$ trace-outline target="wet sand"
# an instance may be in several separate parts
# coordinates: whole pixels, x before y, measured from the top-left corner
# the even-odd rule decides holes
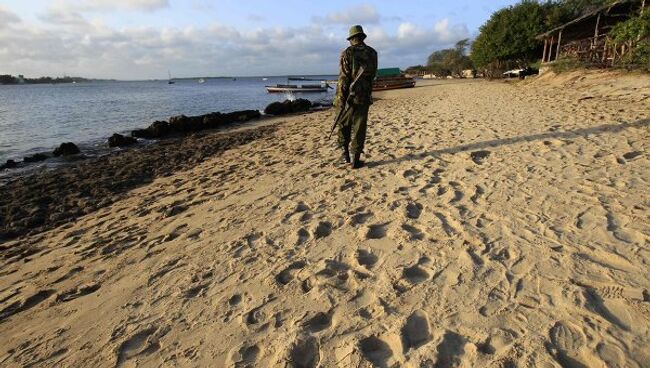
[[[480,366],[579,367],[648,367],[650,338],[649,205],[650,83],[648,77],[575,73],[517,83],[477,81],[430,81],[413,89],[383,92],[371,109],[366,168],[354,172],[337,162],[338,154],[327,137],[334,110],[272,120],[264,132],[188,164],[183,155],[176,165],[114,197],[73,221],[44,231],[3,243],[0,290],[0,366],[129,366],[468,367]],[[207,149],[188,145],[188,151]]]

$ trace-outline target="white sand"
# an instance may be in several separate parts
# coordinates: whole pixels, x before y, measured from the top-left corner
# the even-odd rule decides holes
[[[272,136],[230,151],[187,172],[182,172],[131,192],[127,198],[68,226],[16,241],[32,243],[47,250],[21,260],[3,259],[0,277],[0,365],[61,367],[166,366],[243,367],[247,366],[350,367],[606,367],[650,367],[650,249],[650,163],[650,78],[638,76],[570,74],[512,85],[500,82],[470,81],[430,82],[414,89],[381,93],[371,112],[367,153],[370,166],[356,172],[334,162],[338,155],[326,138],[334,110],[276,120],[280,130]],[[489,157],[472,159],[472,152],[489,150]]]

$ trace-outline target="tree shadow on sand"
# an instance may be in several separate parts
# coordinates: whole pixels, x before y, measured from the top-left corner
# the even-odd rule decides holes
[[[644,128],[650,126],[650,119],[638,120],[640,121],[617,124],[609,124],[569,131],[555,131],[543,133],[490,140],[486,141],[467,144],[425,152],[408,154],[404,156],[390,159],[376,161],[367,163],[367,167],[372,168],[384,165],[409,161],[420,160],[445,154],[454,154],[464,152],[494,148],[526,142],[540,141],[552,139],[572,139],[594,135],[613,134],[632,128]]]

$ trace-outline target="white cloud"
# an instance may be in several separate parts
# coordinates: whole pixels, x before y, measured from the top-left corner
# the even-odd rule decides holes
[[[63,10],[69,10],[82,12],[89,11],[93,12],[98,11],[98,12],[119,10],[136,11],[151,12],[169,7],[169,0],[58,0],[53,3],[53,8]]]
[[[341,24],[351,26],[357,24],[376,24],[380,22],[381,17],[374,6],[370,5],[361,5],[349,8],[342,11],[329,13],[324,17],[313,17],[313,22],[320,24]]]
[[[0,5],[0,29],[4,27],[8,26],[13,23],[19,23],[22,21],[21,20],[18,16],[7,9]]]
[[[44,12],[43,14],[39,15],[39,19],[44,22],[56,25],[67,26],[74,26],[87,25],[88,22],[84,18],[80,13],[73,11],[51,8]]]
[[[175,76],[220,75],[263,75],[332,73],[337,71],[339,52],[347,46],[346,35],[348,25],[320,26],[317,22],[301,27],[262,27],[255,29],[242,29],[218,23],[206,26],[168,27],[139,27],[117,28],[107,25],[96,19],[87,19],[79,12],[63,12],[59,6],[50,9],[40,16],[41,22],[22,21],[10,12],[0,9],[0,19],[10,20],[11,28],[4,30],[0,25],[0,73],[23,74],[30,76],[69,74],[88,77],[130,79],[165,78],[169,68]],[[367,23],[368,43],[379,51],[381,67],[399,66],[404,67],[425,62],[427,56],[434,50],[448,46],[469,35],[466,27],[445,20],[426,26],[405,22],[387,29],[387,25]]]

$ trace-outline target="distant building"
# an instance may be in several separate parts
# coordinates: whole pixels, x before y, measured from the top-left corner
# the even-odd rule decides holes
[[[25,84],[25,82],[24,75],[18,75],[18,84]]]
[[[462,75],[463,78],[475,78],[476,76],[476,71],[472,69],[466,69],[468,70],[463,70]]]

